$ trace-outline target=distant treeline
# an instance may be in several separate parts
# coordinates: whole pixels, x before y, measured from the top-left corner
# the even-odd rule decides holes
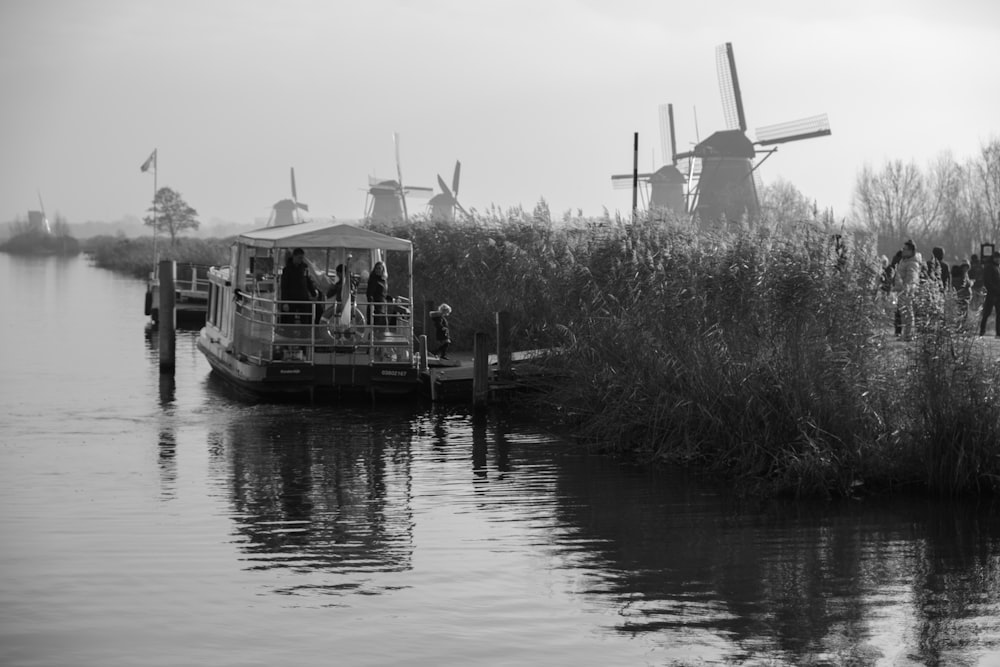
[[[97,236],[83,241],[83,249],[93,260],[96,266],[116,271],[136,277],[145,278],[151,274],[154,266],[154,251],[159,260],[172,259],[182,263],[189,263],[207,265],[220,265],[228,262],[228,252],[233,239],[209,239],[179,238],[174,246],[160,238],[155,244],[153,237],[128,238],[123,236]]]

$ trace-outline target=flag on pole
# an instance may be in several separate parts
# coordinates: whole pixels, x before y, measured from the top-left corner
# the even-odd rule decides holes
[[[147,159],[141,166],[141,172],[147,172],[151,165],[154,169],[156,168],[157,154],[157,149],[154,150]]]

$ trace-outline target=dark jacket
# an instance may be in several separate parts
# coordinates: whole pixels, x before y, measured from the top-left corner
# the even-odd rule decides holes
[[[951,277],[950,284],[958,296],[968,298],[971,294],[971,282],[968,274],[969,264],[958,264],[951,267]]]
[[[285,265],[280,278],[280,301],[309,301],[315,299],[320,294],[312,275],[310,267],[305,263],[296,265],[293,261],[289,261]]]
[[[988,261],[983,264],[982,282],[986,289],[988,294],[1000,296],[1000,270],[995,261]]]
[[[448,320],[446,316],[437,311],[431,312],[431,318],[435,328],[436,334],[436,340],[440,342],[450,341]]]
[[[385,275],[380,275],[375,273],[371,273],[368,280],[366,291],[366,297],[369,302],[385,302],[388,287]]]

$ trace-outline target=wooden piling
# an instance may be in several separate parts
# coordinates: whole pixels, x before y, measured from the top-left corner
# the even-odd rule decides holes
[[[489,371],[488,348],[488,337],[486,333],[476,332],[474,336],[473,395],[473,406],[477,408],[485,407],[488,401],[489,393]]]
[[[510,314],[509,311],[498,311],[496,317],[497,366],[497,375],[500,380],[509,380],[512,376],[512,362]]]
[[[159,334],[159,364],[161,373],[173,373],[175,368],[175,350],[176,324],[175,291],[176,261],[172,260],[160,260],[159,265],[159,320],[158,324]]]
[[[428,339],[426,334],[422,334],[418,337],[419,371],[423,373],[427,372],[429,367],[428,358]]]

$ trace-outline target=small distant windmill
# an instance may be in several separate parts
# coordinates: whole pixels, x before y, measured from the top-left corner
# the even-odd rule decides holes
[[[308,205],[297,200],[297,196],[294,167],[291,167],[291,186],[292,198],[280,200],[273,205],[271,214],[267,224],[268,227],[277,227],[300,223],[301,221],[298,211],[303,210],[308,211]]]
[[[369,177],[369,185],[366,206],[366,217],[373,221],[384,222],[409,221],[406,199],[407,195],[428,197],[433,193],[433,189],[428,187],[410,186],[404,185],[401,167],[399,141],[399,133],[393,133],[393,137],[398,180],[388,180],[375,177]]]
[[[452,184],[450,190],[439,174],[437,178],[441,193],[433,196],[428,203],[432,220],[454,221],[456,209],[467,218],[471,217],[458,201],[461,165],[460,161],[456,161],[453,175]]]
[[[701,162],[700,174],[689,195],[689,210],[705,223],[723,219],[735,220],[746,213],[752,216],[757,214],[759,205],[755,170],[778,148],[769,148],[760,152],[754,147],[765,147],[832,134],[826,114],[758,128],[756,132],[757,141],[751,141],[746,134],[747,126],[732,45],[728,42],[717,47],[716,56],[720,90],[727,129],[716,132],[697,144],[692,151],[675,155],[677,159],[697,160]],[[759,152],[763,157],[755,162]]]
[[[40,192],[38,190],[38,197],[41,211],[28,211],[29,225],[29,229],[33,232],[45,235],[52,235],[52,230],[49,221],[45,212],[44,206]]]
[[[675,147],[672,104],[660,105],[660,133],[662,161],[667,164],[652,172],[611,175],[613,187],[620,189],[633,187],[633,182],[637,180],[643,186],[642,199],[648,199],[649,209],[669,210],[679,215],[686,213],[684,187],[687,181],[677,167]]]

